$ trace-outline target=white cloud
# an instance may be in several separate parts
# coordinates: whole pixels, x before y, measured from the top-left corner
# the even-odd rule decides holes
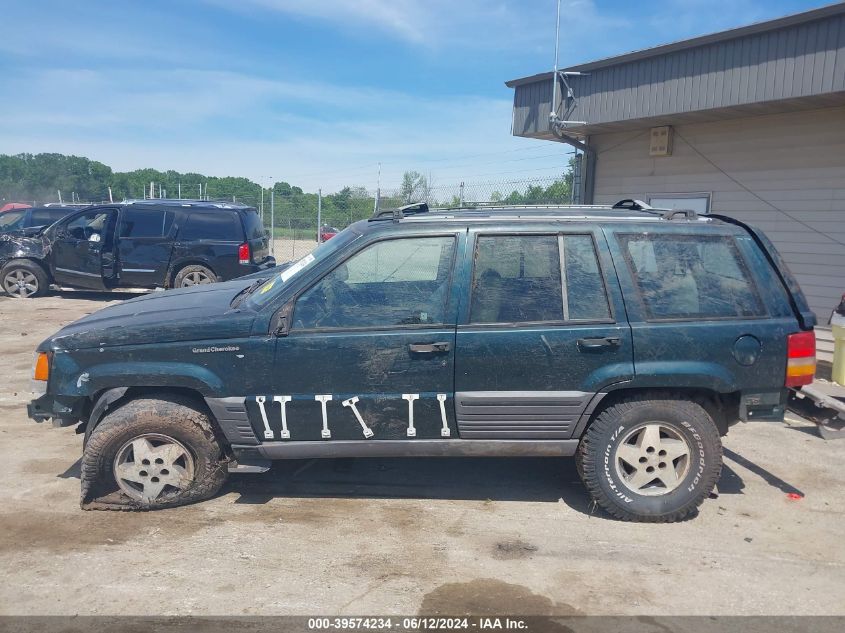
[[[306,82],[278,81],[229,72],[180,70],[164,72],[122,72],[116,69],[108,71],[55,70],[18,76],[4,88],[12,96],[27,86],[27,99],[6,99],[5,116],[0,119],[0,153],[49,151],[85,155],[121,170],[149,167],[203,172],[212,175],[243,175],[266,183],[269,177],[287,180],[310,190],[322,187],[325,192],[356,183],[375,188],[378,162],[382,162],[382,184],[395,187],[405,169],[429,172],[438,183],[452,183],[471,177],[481,181],[489,172],[496,181],[512,177],[551,176],[564,168],[567,148],[509,136],[511,100],[449,95],[426,98],[397,91]],[[72,93],[73,97],[58,103],[50,95]]]

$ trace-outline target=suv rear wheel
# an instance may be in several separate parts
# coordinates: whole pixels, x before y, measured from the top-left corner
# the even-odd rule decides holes
[[[196,408],[189,400],[174,396],[158,398],[143,398],[131,401],[107,415],[93,431],[84,449],[82,467],[83,503],[105,497],[104,505],[143,509],[179,506],[211,497],[220,489],[228,474],[222,452],[207,415]],[[121,492],[123,497],[109,501],[108,496]]]
[[[13,298],[27,298],[39,296],[45,294],[49,283],[46,272],[37,264],[28,260],[15,260],[6,264],[0,271],[0,280],[2,280],[2,287],[5,294]]]
[[[174,288],[182,288],[197,285],[213,283],[219,280],[213,271],[206,267],[201,265],[189,265],[179,270],[174,280]]]
[[[610,406],[599,414],[582,439],[577,456],[579,473],[594,500],[609,513],[618,519],[648,522],[671,522],[680,520],[693,513],[714,488],[721,471],[722,450],[718,429],[709,414],[697,403],[680,399],[633,399]]]

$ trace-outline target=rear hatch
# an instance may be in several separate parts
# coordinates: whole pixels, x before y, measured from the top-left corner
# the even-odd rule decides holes
[[[269,255],[269,239],[268,234],[256,209],[249,208],[244,211],[243,215],[246,237],[249,244],[253,263],[261,263],[267,259]]]

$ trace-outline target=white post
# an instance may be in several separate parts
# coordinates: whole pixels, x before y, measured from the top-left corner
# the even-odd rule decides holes
[[[322,201],[321,190],[322,189],[318,188],[317,223],[317,239],[318,245],[321,241],[321,236],[322,232],[321,229],[322,225],[321,220],[321,211]]]
[[[59,203],[62,204],[63,204],[61,190],[57,190]]]
[[[112,203],[113,203],[113,198],[112,189],[109,185],[108,189],[109,197],[109,202]]]
[[[270,237],[270,254],[275,257],[275,250],[274,245],[275,245],[274,222],[274,189],[271,189],[271,200],[270,204],[271,208]]]

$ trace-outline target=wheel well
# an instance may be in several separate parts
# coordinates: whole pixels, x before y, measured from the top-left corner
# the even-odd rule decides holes
[[[172,266],[168,278],[168,287],[173,288],[175,283],[175,279],[179,272],[188,266],[199,265],[197,266],[202,266],[208,269],[217,277],[217,274],[213,267],[207,262],[196,260],[188,260]]]
[[[212,427],[215,436],[223,451],[227,456],[231,456],[231,449],[215,417],[208,407],[202,394],[195,390],[189,388],[175,387],[158,387],[151,386],[147,387],[129,387],[124,394],[108,405],[96,420],[89,419],[85,429],[85,436],[86,442],[91,433],[107,414],[134,400],[141,398],[153,398],[166,399],[176,397],[183,401],[186,401],[192,406],[206,415]],[[95,408],[98,401],[111,390],[106,390],[97,394],[91,401],[89,412]]]
[[[52,282],[52,276],[47,266],[43,262],[43,261],[35,258],[27,257],[15,257],[9,259],[5,261],[0,265],[0,269],[11,263],[23,261],[26,261],[36,265],[42,270],[47,278],[48,282]]]
[[[586,430],[601,412],[622,401],[630,399],[676,399],[692,401],[702,406],[714,421],[721,437],[726,435],[729,427],[739,421],[739,392],[721,393],[709,389],[687,388],[623,388],[610,392],[604,397],[590,416],[580,435],[584,434]]]

